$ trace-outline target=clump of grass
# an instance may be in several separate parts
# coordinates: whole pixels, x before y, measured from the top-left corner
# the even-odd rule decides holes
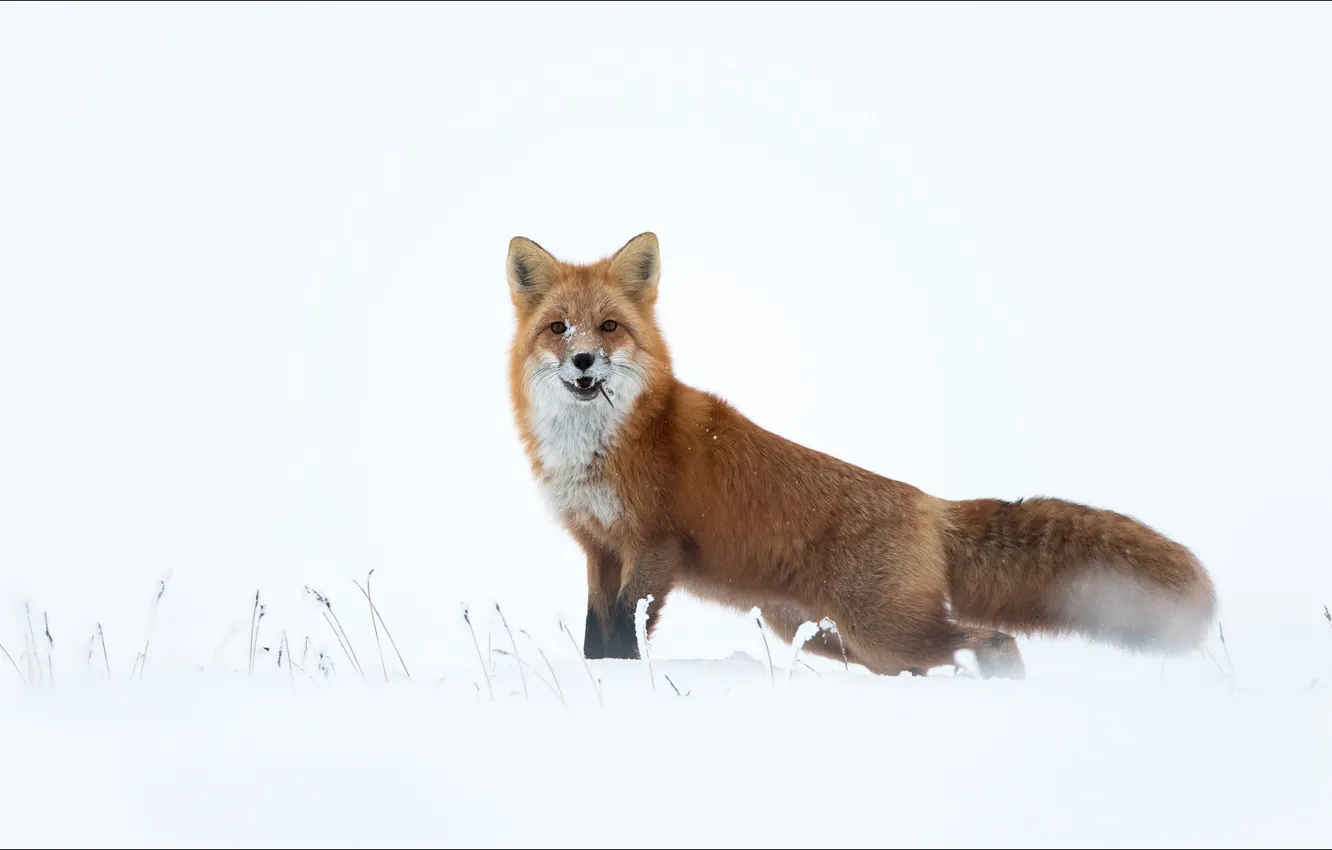
[[[287,633],[284,629],[280,642],[278,654],[278,665],[280,669],[284,658],[289,672],[289,681],[294,689],[294,672],[301,672],[316,688],[320,687],[318,681],[300,665],[294,661]],[[309,648],[309,640],[307,636],[306,643],[306,652]]]
[[[475,648],[484,673],[486,678],[488,692],[490,701],[494,703],[494,692],[489,670],[486,666],[485,660],[480,651],[479,642],[476,637],[474,628],[470,619],[469,609],[464,603],[463,610],[463,617],[473,638]]]
[[[604,707],[604,700],[600,681],[594,676],[588,663],[585,654],[567,625],[561,617],[559,624],[568,636],[575,649],[576,654],[582,659],[584,666],[598,699],[599,705]]]
[[[332,608],[330,599],[325,595],[306,585],[305,589],[308,594],[314,598],[321,609],[321,613],[344,653],[352,665],[354,670],[364,678],[365,674],[354,651],[349,638]]]

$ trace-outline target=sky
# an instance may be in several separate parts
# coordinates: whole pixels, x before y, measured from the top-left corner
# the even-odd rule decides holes
[[[567,261],[595,261],[646,229],[661,239],[659,317],[681,381],[719,394],[767,429],[945,498],[1056,496],[1130,513],[1195,550],[1216,581],[1230,654],[1252,675],[1301,675],[1332,651],[1321,605],[1332,603],[1332,557],[1321,539],[1331,507],[1329,285],[1332,281],[1332,10],[1296,4],[983,5],[15,4],[0,6],[0,644],[22,650],[29,608],[49,620],[58,665],[80,665],[98,622],[121,671],[151,637],[149,670],[235,662],[257,590],[265,605],[265,642],[284,630],[335,647],[304,588],[327,594],[359,642],[373,640],[358,582],[373,569],[373,594],[408,661],[426,668],[474,653],[461,606],[500,640],[496,601],[513,627],[560,646],[559,617],[582,629],[584,558],[539,499],[510,414],[506,361],[514,320],[502,266],[510,237],[523,234]],[[663,657],[720,657],[762,650],[746,617],[677,597],[667,604],[653,652]],[[1068,640],[1030,643],[1028,675],[1086,676],[1089,660],[1128,665],[1114,654]]]

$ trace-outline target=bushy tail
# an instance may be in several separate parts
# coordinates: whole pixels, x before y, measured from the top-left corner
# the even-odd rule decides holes
[[[949,587],[954,616],[961,622],[1017,633],[1077,634],[1134,651],[1174,654],[1197,648],[1205,638],[1215,612],[1214,586],[1203,567],[1190,551],[1134,519],[1118,513],[1051,498],[1034,498],[1014,502],[986,499],[951,503],[948,539]]]

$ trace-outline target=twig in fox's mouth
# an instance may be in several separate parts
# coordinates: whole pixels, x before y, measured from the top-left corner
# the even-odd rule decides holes
[[[615,407],[611,399],[607,393],[603,383],[599,383],[598,387],[600,391],[603,396],[612,407]]]

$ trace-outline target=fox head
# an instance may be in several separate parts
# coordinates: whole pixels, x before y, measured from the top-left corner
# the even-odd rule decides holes
[[[516,406],[540,441],[543,429],[548,433],[578,430],[583,437],[604,439],[632,409],[643,392],[669,374],[669,359],[653,315],[660,272],[659,246],[656,236],[649,231],[634,238],[610,256],[589,264],[570,264],[558,260],[532,240],[517,236],[511,240],[506,264],[508,284],[517,319],[511,359],[511,386]]]

